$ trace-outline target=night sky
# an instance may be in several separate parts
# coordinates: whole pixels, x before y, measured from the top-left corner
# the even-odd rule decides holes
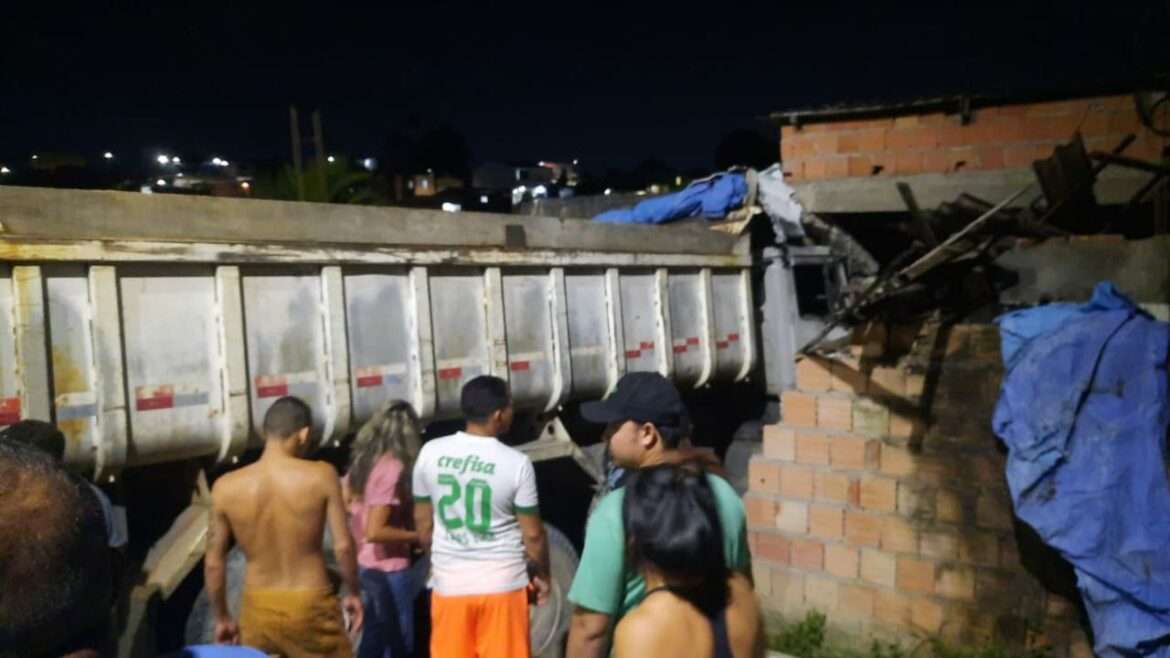
[[[1170,56],[1170,9],[1166,0],[1097,0],[1034,2],[1022,0],[1001,5],[985,2],[772,2],[763,9],[711,1],[693,6],[557,2],[505,7],[503,3],[387,2],[373,8],[327,3],[260,8],[199,3],[159,3],[132,10],[108,10],[94,2],[72,10],[56,3],[35,3],[45,10],[5,7],[0,24],[0,157],[17,158],[36,151],[93,154],[107,149],[137,157],[159,149],[248,160],[288,154],[287,104],[323,110],[328,149],[358,156],[377,153],[389,133],[413,113],[428,123],[449,122],[466,135],[475,161],[579,158],[589,165],[625,167],[652,156],[681,167],[709,167],[719,137],[736,127],[766,128],[769,111],[827,103],[927,96],[938,92],[1027,92],[1069,88],[1088,89],[1147,83]]]

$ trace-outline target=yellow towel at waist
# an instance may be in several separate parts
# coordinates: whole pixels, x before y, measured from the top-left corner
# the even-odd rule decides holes
[[[246,586],[242,595],[239,624],[242,644],[270,653],[290,658],[353,658],[352,647],[345,631],[343,618],[338,600],[330,588],[299,590],[275,590],[250,588]]]

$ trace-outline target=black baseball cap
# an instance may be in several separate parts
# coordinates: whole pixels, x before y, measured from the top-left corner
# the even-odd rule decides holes
[[[613,393],[605,400],[588,402],[580,406],[581,415],[588,421],[599,424],[607,424],[631,420],[644,423],[651,423],[658,427],[678,428],[683,429],[689,427],[689,415],[677,389],[670,380],[655,372],[635,372],[626,374],[619,380]]]

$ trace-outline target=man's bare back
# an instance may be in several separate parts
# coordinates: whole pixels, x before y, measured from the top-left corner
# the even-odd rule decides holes
[[[213,505],[247,556],[245,585],[259,588],[289,590],[319,588],[331,585],[326,569],[322,541],[324,527],[327,522],[333,537],[348,536],[338,476],[329,464],[274,454],[218,479],[213,490]]]
[[[354,544],[349,532],[339,478],[329,464],[303,459],[310,447],[311,411],[302,400],[286,396],[273,403],[264,418],[265,448],[256,462],[219,478],[212,489],[211,523],[204,563],[205,580],[215,619],[215,642],[223,643],[249,642],[260,648],[292,656],[353,656],[339,608],[344,609],[354,632],[361,627],[362,609]],[[238,624],[227,605],[226,558],[233,536],[246,556],[245,581]],[[326,569],[322,536],[327,523],[333,540],[333,550],[346,591],[339,603]]]

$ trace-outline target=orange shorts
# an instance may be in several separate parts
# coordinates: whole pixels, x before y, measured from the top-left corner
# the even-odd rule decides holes
[[[525,588],[516,591],[485,595],[445,596],[433,593],[431,606],[432,624],[430,650],[434,658],[530,658],[528,596]]]

